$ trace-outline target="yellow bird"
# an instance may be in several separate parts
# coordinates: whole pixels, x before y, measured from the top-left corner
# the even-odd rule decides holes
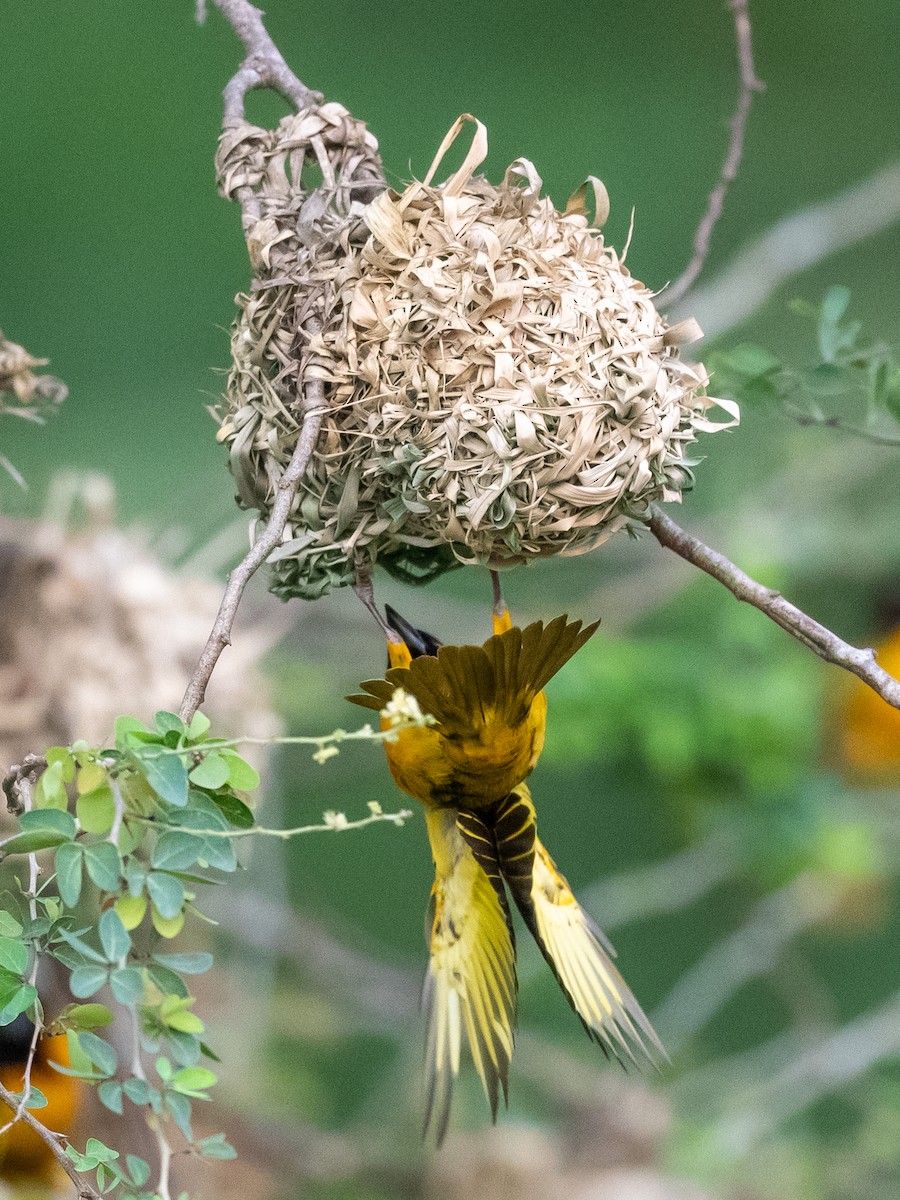
[[[363,682],[364,693],[347,699],[377,711],[384,710],[399,689],[414,697],[434,725],[401,729],[395,742],[385,742],[388,764],[399,787],[423,804],[436,873],[432,894],[430,959],[425,993],[428,1023],[426,1131],[433,1120],[439,1145],[447,1129],[453,1083],[459,1072],[462,1044],[467,1041],[495,1120],[501,1090],[506,1099],[516,1014],[515,946],[507,888],[565,995],[590,1037],[619,1060],[665,1053],[646,1016],[612,962],[612,947],[578,902],[537,835],[534,804],[525,782],[543,747],[546,719],[545,685],[594,633],[599,622],[585,627],[564,617],[513,628],[506,612],[494,618],[494,635],[481,646],[443,646],[434,636],[416,628],[387,607],[389,667],[384,678]]]

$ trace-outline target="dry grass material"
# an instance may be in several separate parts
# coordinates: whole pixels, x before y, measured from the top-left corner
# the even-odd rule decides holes
[[[533,163],[518,158],[497,186],[476,172],[488,152],[484,125],[461,116],[443,142],[425,179],[399,192],[383,191],[365,207],[340,188],[338,171],[331,191],[303,191],[303,150],[295,147],[303,114],[233,146],[222,175],[253,183],[263,216],[248,236],[256,276],[250,295],[239,297],[240,314],[232,340],[233,365],[219,438],[228,445],[241,503],[266,513],[297,438],[299,381],[309,374],[324,379],[329,406],[319,442],[280,547],[272,556],[275,592],[311,598],[351,581],[356,550],[407,577],[429,577],[458,562],[504,567],[552,555],[578,555],[592,550],[632,520],[643,521],[652,501],[677,501],[692,482],[690,448],[698,432],[712,432],[737,422],[736,407],[705,395],[706,371],[679,358],[678,346],[701,335],[694,321],[668,327],[649,290],[632,277],[598,231],[609,207],[602,183],[590,178],[560,213],[545,196]],[[432,182],[447,149],[469,120],[476,136],[462,165],[441,185]],[[233,157],[248,143],[257,155],[266,137],[265,168],[251,172]],[[311,337],[302,328],[314,315],[322,331]],[[718,404],[729,419],[715,423],[708,412]],[[593,192],[593,222],[584,201]]]

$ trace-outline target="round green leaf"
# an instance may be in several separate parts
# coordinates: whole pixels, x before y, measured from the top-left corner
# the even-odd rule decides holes
[[[81,827],[85,832],[101,835],[107,834],[112,827],[115,817],[115,802],[113,793],[110,787],[102,786],[97,789],[79,796],[76,802],[76,814]]]
[[[253,767],[237,754],[229,751],[224,751],[223,755],[227,760],[229,769],[228,780],[229,785],[239,791],[252,791],[260,785],[260,777]]]
[[[219,753],[209,753],[203,759],[190,773],[190,781],[198,787],[214,791],[224,786],[229,779],[230,769],[228,761]]]

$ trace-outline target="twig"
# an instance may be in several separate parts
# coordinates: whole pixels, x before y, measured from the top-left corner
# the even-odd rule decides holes
[[[394,812],[384,812],[380,810],[371,812],[369,816],[351,821],[343,813],[331,811],[326,812],[322,823],[284,829],[255,826],[243,829],[191,829],[191,836],[234,839],[245,837],[267,836],[286,841],[294,837],[313,833],[330,831],[341,832],[363,828],[378,823],[386,822],[400,827],[414,815],[411,810],[405,809]],[[154,824],[153,819],[137,817],[138,822],[149,825]]]
[[[30,804],[30,789],[36,783],[39,776],[47,766],[47,760],[41,756],[29,754],[23,758],[22,764],[15,764],[10,767],[2,782],[2,790],[7,799],[7,812],[17,816],[22,814]]]
[[[244,102],[248,91],[263,88],[270,88],[278,92],[299,109],[321,103],[324,99],[321,93],[309,89],[290,69],[263,25],[263,12],[244,0],[213,0],[245,46],[246,55],[241,65],[224,90],[224,117],[226,122],[244,120]]]
[[[204,699],[206,687],[221,653],[230,642],[233,623],[246,584],[280,541],[301,479],[314,449],[324,410],[324,384],[318,379],[306,383],[302,408],[304,416],[300,436],[289,463],[278,482],[276,499],[265,531],[256,541],[250,551],[230,575],[213,628],[186,690],[180,711],[181,718],[188,724]],[[307,328],[313,331],[314,322],[309,322]]]
[[[65,1135],[55,1133],[46,1127],[26,1110],[19,1118],[40,1137],[48,1146],[59,1164],[69,1177],[77,1190],[79,1200],[101,1200],[99,1193],[74,1167],[60,1144]],[[0,1100],[12,1111],[16,1111],[19,1099],[0,1082]]]
[[[696,230],[693,246],[693,256],[687,267],[666,292],[666,296],[670,303],[675,303],[684,295],[701,272],[709,253],[712,234],[721,215],[728,188],[737,176],[743,153],[746,127],[754,93],[763,90],[764,86],[756,77],[752,48],[752,32],[747,0],[728,0],[734,19],[737,54],[740,76],[740,85],[737,105],[731,121],[731,134],[727,152],[716,187],[709,194],[706,210]]]
[[[739,600],[756,607],[787,632],[826,661],[841,667],[859,677],[891,706],[900,709],[900,682],[878,665],[874,649],[853,647],[785,599],[779,592],[761,585],[722,555],[686,532],[657,507],[653,505],[648,527],[659,543],[721,582]]]

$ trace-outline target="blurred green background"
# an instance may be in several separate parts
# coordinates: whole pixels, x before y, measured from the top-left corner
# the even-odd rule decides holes
[[[672,1050],[673,1068],[646,1085],[670,1115],[651,1152],[655,1170],[706,1191],[585,1192],[619,1197],[883,1198],[900,1193],[900,1006],[896,875],[898,776],[860,777],[841,758],[843,680],[758,615],[651,543],[622,538],[591,556],[513,573],[506,586],[513,613],[528,619],[564,612],[605,621],[601,632],[553,685],[547,750],[533,781],[547,845],[615,941],[626,976]],[[39,516],[51,475],[62,467],[103,472],[115,482],[123,521],[141,525],[176,563],[231,527],[220,567],[242,544],[230,478],[207,411],[222,383],[233,297],[250,277],[237,211],[216,197],[212,161],[220,120],[220,92],[239,59],[238,43],[215,9],[199,28],[188,0],[119,5],[51,2],[6,11],[0,87],[2,122],[0,324],[8,337],[49,358],[71,395],[45,429],[3,419],[0,445],[29,482],[25,492],[0,473],[0,512]],[[560,205],[589,172],[603,177],[613,202],[606,238],[621,247],[634,209],[630,269],[654,289],[677,277],[724,155],[737,86],[731,14],[723,2],[370,4],[319,5],[271,0],[267,26],[303,81],[345,104],[377,134],[392,184],[423,173],[455,116],[469,110],[488,124],[492,176],[520,154],[532,159]],[[224,934],[226,964],[267,1001],[252,1085],[222,1069],[235,1119],[258,1119],[260,1102],[288,1143],[294,1123],[353,1137],[359,1157],[329,1175],[275,1155],[266,1194],[358,1198],[457,1193],[418,1147],[420,1029],[414,1009],[430,863],[419,816],[406,826],[295,841],[284,858],[260,852],[246,877],[248,893],[295,907],[359,966],[353,985],[313,953],[258,952]],[[703,440],[697,486],[676,518],[851,639],[873,639],[898,615],[900,449],[796,424],[775,407],[746,405],[741,428]],[[895,0],[865,0],[853,10],[830,0],[752,3],[757,72],[768,88],[755,101],[745,153],[698,292],[748,243],[785,218],[869,178],[898,159],[898,12]],[[513,1072],[511,1121],[575,1145],[580,1113],[618,1093],[537,958],[523,942],[520,1051]],[[843,247],[783,282],[763,305],[701,352],[757,341],[797,368],[816,360],[813,325],[788,307],[794,296],[818,303],[829,285],[846,284],[867,337],[897,344],[900,223],[852,243],[853,212]],[[357,719],[340,697],[382,667],[382,645],[351,596],[337,595],[304,607],[267,667],[289,732],[324,732]],[[400,804],[377,750],[356,745],[321,769],[300,752],[279,754],[268,779],[269,822],[300,823],[331,807],[359,816],[368,800]],[[417,593],[385,579],[380,597],[450,641],[487,636],[489,580],[466,570]],[[460,1088],[459,1125],[479,1129],[487,1120],[471,1077]],[[285,111],[275,97],[256,96],[248,115],[269,124]]]

